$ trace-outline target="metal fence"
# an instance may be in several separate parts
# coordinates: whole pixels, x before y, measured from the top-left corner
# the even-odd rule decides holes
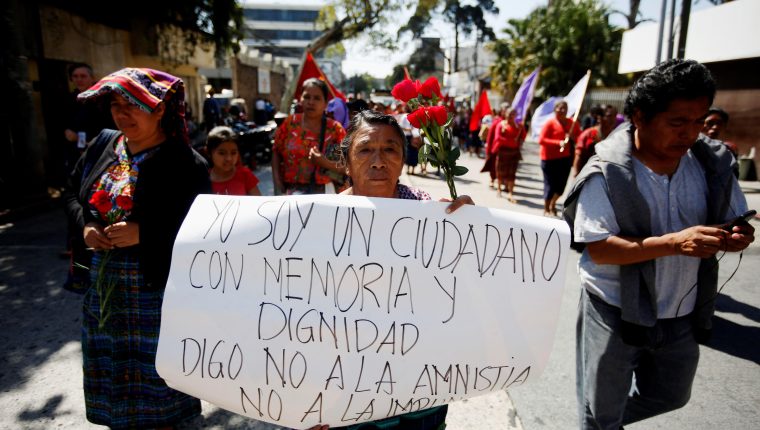
[[[622,88],[597,88],[589,90],[585,96],[581,110],[581,114],[588,112],[593,105],[611,105],[617,108],[618,112],[622,113],[625,99],[629,91],[629,87],[624,87]]]

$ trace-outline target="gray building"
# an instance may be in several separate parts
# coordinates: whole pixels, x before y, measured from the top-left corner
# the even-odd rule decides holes
[[[310,43],[322,33],[317,27],[317,21],[320,9],[325,5],[320,2],[311,1],[298,4],[291,4],[248,2],[243,4],[244,24],[246,33],[243,43],[247,48],[257,50],[263,53],[267,53],[288,63],[295,69],[299,67],[303,54]],[[343,83],[344,79],[341,68],[343,58],[339,57],[326,58],[323,54],[314,57],[328,78],[335,86]]]

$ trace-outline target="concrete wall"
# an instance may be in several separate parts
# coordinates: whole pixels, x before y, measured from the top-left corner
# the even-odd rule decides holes
[[[214,67],[214,56],[213,47],[209,44],[199,44],[183,63],[168,61],[164,58],[174,58],[171,54],[161,56],[151,55],[147,52],[134,52],[133,47],[142,45],[131,39],[142,37],[139,35],[132,36],[129,31],[114,28],[88,21],[81,17],[54,7],[44,5],[40,7],[40,26],[44,58],[72,62],[83,62],[92,65],[98,78],[125,67],[143,67],[159,69],[184,79],[186,90],[186,99],[194,113],[200,112],[203,100],[202,83],[198,74],[198,67]],[[159,52],[163,47],[159,46],[154,49],[146,50]],[[179,38],[179,33],[169,35]],[[146,43],[158,43],[155,39]]]

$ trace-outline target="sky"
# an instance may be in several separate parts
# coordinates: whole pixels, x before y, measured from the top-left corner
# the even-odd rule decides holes
[[[383,78],[391,73],[394,65],[405,63],[415,47],[408,36],[400,44],[398,51],[390,52],[372,48],[363,37],[344,42],[347,56],[342,65],[343,72],[348,77],[358,74],[367,73],[378,78]],[[514,18],[524,18],[535,8],[546,4],[547,0],[495,0],[500,11],[498,16],[487,14],[487,21],[499,38],[503,36],[502,30],[506,27],[507,20]],[[447,49],[454,46],[453,30],[450,24],[439,21],[424,35],[431,37],[440,37],[442,48]],[[640,11],[644,18],[659,20],[660,9],[662,4],[662,0],[641,0]],[[400,24],[388,26],[388,31],[395,34],[402,23],[406,22],[413,11],[409,10],[390,21]],[[628,0],[609,0],[605,2],[613,9],[628,10]],[[626,20],[620,15],[616,14],[611,17],[611,22],[615,25],[626,27]],[[703,0],[697,2],[691,10],[695,10],[705,6],[708,2]],[[474,40],[462,42],[460,38],[460,46],[470,46],[474,45]]]

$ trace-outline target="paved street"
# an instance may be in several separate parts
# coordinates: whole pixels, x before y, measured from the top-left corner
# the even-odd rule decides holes
[[[85,420],[81,378],[80,326],[81,297],[60,289],[68,263],[58,256],[64,245],[65,219],[60,208],[50,208],[0,227],[0,299],[3,305],[0,323],[0,429],[98,428]],[[757,281],[760,277],[760,243],[756,243],[744,253],[740,264],[739,255],[727,255],[721,262],[721,280],[725,281],[739,264],[739,270],[724,287],[719,298],[712,346],[701,348],[701,359],[691,401],[684,409],[626,428],[647,429],[757,428],[760,417],[760,341],[760,294]],[[574,359],[575,318],[579,294],[576,266],[578,256],[573,252],[567,266],[567,280],[554,348],[547,369],[541,378],[528,385],[451,405],[446,430],[491,428],[498,429],[576,429]],[[478,173],[483,161],[465,154],[461,161],[471,171],[456,183],[460,193],[470,195],[480,205],[538,215],[542,212],[542,184],[535,145],[527,144],[524,157],[518,174],[516,204],[511,204],[488,189],[487,174]],[[204,403],[204,417],[183,427],[189,429],[211,428],[274,429],[278,427],[255,422]],[[402,182],[421,187],[437,198],[448,196],[444,182],[431,174],[426,177],[403,175]],[[760,182],[742,183],[751,208],[760,209]],[[271,177],[268,171],[257,171],[264,194],[271,194]]]

